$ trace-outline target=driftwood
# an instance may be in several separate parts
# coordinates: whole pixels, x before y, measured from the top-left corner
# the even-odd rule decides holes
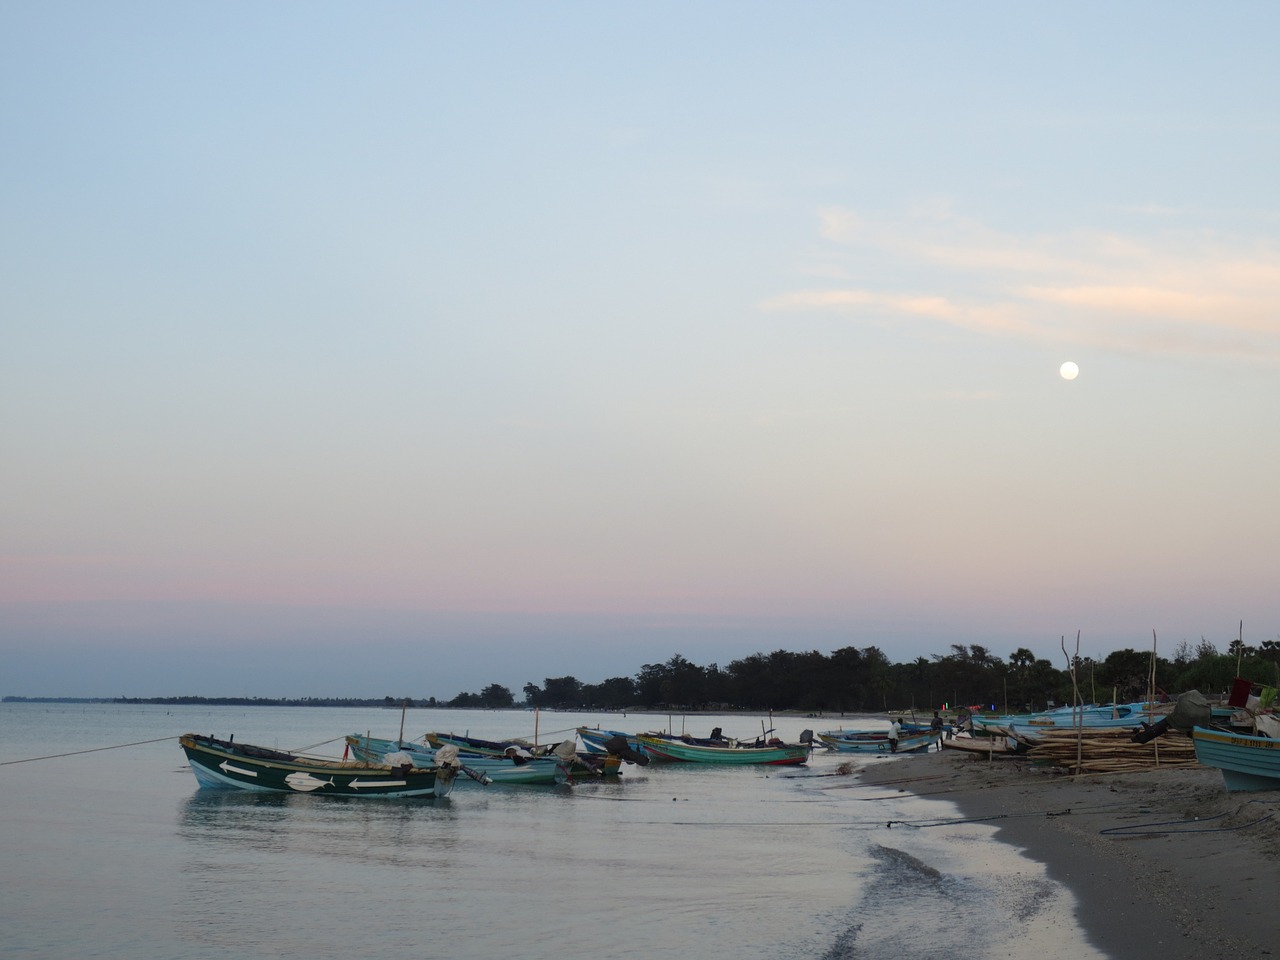
[[[1037,740],[1029,744],[1028,757],[1032,762],[1047,763],[1077,772],[1111,773],[1149,770],[1166,767],[1193,766],[1198,765],[1192,740],[1182,735],[1171,735],[1146,743],[1132,743],[1130,730],[1091,730],[1087,728],[1065,728],[1045,729]]]

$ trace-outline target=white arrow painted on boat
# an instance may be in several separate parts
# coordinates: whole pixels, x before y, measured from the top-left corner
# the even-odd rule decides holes
[[[257,772],[237,767],[232,765],[228,762],[224,761],[223,763],[219,764],[219,768],[228,773],[235,773],[247,776],[256,777],[258,776]]]
[[[362,781],[354,778],[350,783],[350,787],[357,789],[364,787],[403,787],[407,785],[405,780],[368,781]]]

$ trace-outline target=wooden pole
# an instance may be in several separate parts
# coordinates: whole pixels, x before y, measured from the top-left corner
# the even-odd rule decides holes
[[[1076,770],[1078,774],[1082,768],[1083,721],[1083,703],[1080,707],[1079,722],[1077,729],[1077,757]],[[1076,680],[1076,669],[1075,664],[1079,661],[1080,633],[1078,629],[1072,671],[1073,685],[1077,702],[1082,700]]]
[[[1243,625],[1242,620],[1240,621],[1238,639],[1237,678],[1239,678],[1241,674],[1241,665],[1243,650],[1242,629]]]
[[[1152,651],[1148,701],[1147,707],[1148,721],[1154,721],[1155,690],[1156,686],[1157,644],[1156,632],[1153,628],[1153,647]],[[1153,753],[1155,760],[1155,765],[1159,767],[1159,737],[1153,741],[1154,748]]]
[[[1082,760],[1082,712],[1080,708],[1080,696],[1075,662],[1065,649],[1065,635],[1060,638],[1060,643],[1073,685],[1073,706],[1072,717],[1077,739],[1077,752],[1076,773],[1079,773]],[[1078,656],[1080,634],[1078,630],[1076,645],[1076,651]]]
[[[405,719],[405,714],[407,709],[408,699],[406,698],[402,704],[402,713],[400,727],[399,739],[397,743],[397,749],[401,746],[403,739]]]

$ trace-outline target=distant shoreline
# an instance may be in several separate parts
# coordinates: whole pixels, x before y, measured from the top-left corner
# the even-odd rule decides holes
[[[161,705],[237,706],[374,707],[422,709],[469,709],[465,708],[448,708],[438,703],[419,703],[411,700],[387,698],[300,698],[208,697],[193,696],[140,698],[136,697],[106,697],[94,698],[5,696],[0,698],[2,703],[81,704]]]
[[[699,716],[735,715],[803,717],[817,719],[836,719],[860,716],[883,716],[877,713],[859,714],[851,712],[811,713],[794,710],[776,710],[723,708],[717,709],[693,709],[640,706],[623,708],[574,707],[570,708],[532,707],[521,705],[505,707],[464,707],[399,698],[276,698],[183,696],[179,697],[50,697],[2,696],[0,703],[157,705],[164,706],[247,706],[372,708],[493,712],[505,710],[531,712],[537,709],[547,713],[583,713]]]

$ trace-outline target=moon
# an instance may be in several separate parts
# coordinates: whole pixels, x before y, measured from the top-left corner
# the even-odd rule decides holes
[[[1067,361],[1062,364],[1059,371],[1062,378],[1069,381],[1075,379],[1079,373],[1079,367],[1075,362]]]

